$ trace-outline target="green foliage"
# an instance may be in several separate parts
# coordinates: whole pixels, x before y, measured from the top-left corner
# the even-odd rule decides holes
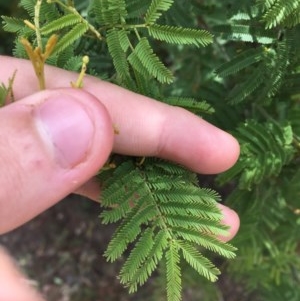
[[[207,180],[210,186],[223,192],[225,203],[237,211],[241,219],[241,229],[232,244],[238,247],[237,258],[232,261],[234,247],[220,242],[215,237],[225,234],[227,229],[220,223],[222,217],[217,206],[220,197],[212,190],[198,187],[196,175],[175,164],[148,158],[143,164],[139,159],[113,155],[117,168],[101,171],[99,177],[103,185],[101,221],[105,224],[116,223],[117,227],[105,254],[108,261],[122,260],[119,279],[133,293],[151,277],[164,278],[167,300],[181,300],[185,283],[197,281],[196,289],[201,290],[196,274],[215,282],[220,271],[214,264],[216,257],[224,263],[220,269],[248,292],[263,301],[299,299],[300,262],[299,258],[300,224],[299,212],[300,96],[300,0],[226,0],[222,1],[176,0],[109,0],[75,1],[50,0],[42,2],[39,19],[41,39],[43,46],[52,34],[58,35],[58,42],[48,63],[70,70],[80,70],[82,55],[90,56],[89,73],[139,93],[150,96],[170,105],[179,106],[203,117],[237,137],[241,146],[241,155],[236,165],[225,173]],[[35,24],[35,0],[21,0],[20,5],[27,13],[3,16],[3,29],[16,35],[14,55],[23,58],[27,55],[19,41],[20,37],[26,37],[34,46],[38,46],[37,31],[24,24],[24,18]],[[201,301],[223,299],[221,289],[205,284],[207,294],[201,294]],[[7,82],[0,88],[1,100],[7,99]]]
[[[4,84],[1,84],[0,89],[0,107],[4,106],[6,101],[7,95],[8,95],[7,88]]]
[[[15,71],[11,78],[10,77],[7,84],[1,83],[0,88],[0,107],[2,107],[14,101],[15,100],[14,97],[13,85],[17,71]]]
[[[212,116],[217,123],[223,117],[218,115],[230,104],[235,105],[235,109],[240,115],[239,121],[229,127],[241,143],[241,155],[236,165],[228,171],[217,177],[217,183],[222,186],[233,185],[234,189],[227,197],[226,202],[239,212],[242,228],[233,243],[239,248],[237,259],[229,265],[228,271],[235,280],[243,279],[246,290],[258,292],[260,299],[265,301],[276,300],[296,300],[300,293],[291,287],[299,285],[299,253],[298,249],[299,235],[299,196],[298,189],[300,180],[297,165],[299,154],[299,92],[298,88],[299,58],[299,28],[295,17],[300,1],[274,1],[256,1],[258,6],[247,5],[232,11],[232,17],[213,27],[217,37],[226,48],[228,56],[216,69],[217,78],[224,86],[226,101],[224,105],[219,104],[221,109],[215,107],[217,116]]]
[[[173,4],[174,0],[155,0],[151,2],[151,4],[148,9],[145,16],[145,22],[148,24],[154,24],[161,16],[163,12],[168,10],[171,6]]]
[[[95,14],[96,19],[99,24],[105,25],[109,25],[109,26],[121,23],[125,19],[127,15],[126,4],[124,0],[92,0],[90,8],[92,13]]]
[[[208,249],[227,258],[233,258],[235,249],[228,244],[222,243],[211,235],[226,235],[227,231],[226,227],[219,224],[222,216],[215,204],[219,197],[211,190],[198,188],[196,176],[181,167],[165,162],[153,160],[147,160],[141,165],[137,165],[130,161],[123,163],[114,171],[102,171],[100,177],[102,184],[102,206],[108,209],[103,212],[101,216],[104,224],[120,222],[118,227],[109,244],[105,255],[109,261],[114,261],[121,257],[131,245],[131,251],[120,272],[120,282],[129,287],[129,291],[135,292],[138,286],[144,284],[158,266],[161,260],[165,260],[166,268],[168,300],[180,300],[181,292],[181,268],[179,264],[181,256],[200,274],[212,281],[216,281],[219,270],[206,258],[201,253],[199,247]]]
[[[79,16],[72,14],[68,14],[64,16],[63,16],[60,18],[53,21],[49,23],[44,26],[43,27],[41,31],[43,35],[48,35],[54,32],[59,31],[67,27],[74,26],[72,25],[77,25],[81,22],[81,18]]]
[[[265,11],[263,16],[263,20],[264,20],[266,24],[266,28],[271,28],[275,27],[280,24],[285,25],[289,27],[295,26],[295,25],[299,24],[300,2],[293,0],[278,0],[273,2],[270,6],[270,2],[263,3],[263,7]]]
[[[224,77],[235,74],[243,69],[255,64],[263,59],[263,54],[265,50],[263,47],[259,47],[255,49],[251,48],[244,51],[238,55],[230,61],[225,63],[216,70],[217,74],[222,77]]]
[[[202,31],[194,29],[188,29],[180,27],[167,26],[159,25],[154,25],[149,28],[149,34],[153,37],[159,40],[181,45],[188,44],[186,45],[206,46],[212,42],[212,35],[209,33],[203,30]]]
[[[24,24],[23,20],[11,17],[5,16],[2,17],[4,24],[3,29],[8,32],[16,33],[23,30],[24,28]]]
[[[212,35],[205,30],[158,24],[156,22],[171,6],[173,1],[152,1],[143,15],[141,11],[133,20],[127,9],[127,3],[123,0],[118,1],[104,0],[93,0],[87,7],[89,18],[84,19],[76,9],[58,0],[42,2],[40,19],[41,27],[40,33],[45,38],[57,33],[59,39],[52,56],[47,62],[67,69],[68,65],[59,64],[64,51],[71,52],[74,48],[74,43],[81,39],[86,41],[85,37],[92,37],[99,41],[107,40],[107,46],[117,72],[117,83],[126,87],[133,88],[132,79],[134,75],[145,83],[154,77],[161,83],[170,83],[174,81],[174,76],[161,60],[155,53],[147,36],[142,37],[145,31],[155,39],[177,44],[192,44],[198,47],[207,45],[212,42]],[[25,54],[19,43],[19,36],[33,37],[34,33],[32,29],[25,27],[23,20],[4,16],[4,29],[18,34],[16,41],[15,56],[24,58]],[[34,20],[34,11],[35,1],[24,0],[20,3]],[[129,10],[134,5],[138,5],[133,1],[128,1]],[[140,86],[134,89],[140,90]],[[56,8],[60,7],[61,11]]]
[[[232,180],[233,179],[237,179],[240,188],[250,190],[253,186],[258,184],[263,180],[279,175],[283,167],[290,162],[294,154],[294,149],[292,145],[293,139],[293,135],[291,126],[281,126],[275,123],[259,124],[254,121],[249,121],[237,129],[236,137],[238,138],[243,147],[241,150],[241,155],[237,164],[227,172],[223,173],[219,178],[219,181],[223,184]]]
[[[73,28],[61,38],[57,44],[54,51],[54,54],[59,53],[66,49],[67,48],[71,45],[83,35],[87,32],[88,28],[88,25],[83,23],[82,25],[81,23],[76,25]]]
[[[174,79],[172,74],[169,69],[167,69],[157,56],[153,52],[151,46],[146,38],[142,38],[138,43],[134,50],[128,58],[128,60],[134,69],[139,72],[146,77],[148,76],[152,76],[162,83],[171,83]]]
[[[201,101],[193,98],[184,97],[172,96],[162,100],[163,101],[168,104],[184,108],[194,113],[199,115],[206,114],[210,114],[214,113],[214,108],[209,104],[205,101]]]

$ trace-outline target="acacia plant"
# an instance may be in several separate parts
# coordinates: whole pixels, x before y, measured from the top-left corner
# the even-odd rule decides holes
[[[122,258],[124,262],[119,274],[120,282],[134,293],[157,269],[165,278],[166,295],[169,301],[181,300],[182,282],[190,271],[187,266],[214,283],[220,272],[214,263],[217,255],[228,259],[221,259],[223,270],[250,292],[256,291],[257,300],[299,300],[299,261],[300,211],[298,203],[300,176],[299,168],[300,134],[300,51],[300,0],[294,0],[211,0],[99,0],[83,1],[61,0],[22,0],[18,2],[24,10],[22,17],[2,16],[4,31],[16,34],[13,56],[31,59],[41,90],[47,86],[47,77],[43,68],[45,63],[81,73],[75,87],[84,87],[84,76],[86,72],[141,94],[153,97],[163,102],[185,108],[235,135],[241,144],[241,155],[237,164],[230,170],[209,181],[209,188],[199,187],[197,175],[175,164],[153,158],[137,158],[112,154],[106,167],[98,172],[102,186],[101,205],[103,209],[100,220],[105,224],[116,223],[116,229],[104,255],[109,262]],[[221,222],[222,215],[217,206],[221,196],[213,190],[222,191],[224,202],[234,208],[241,216],[241,229],[234,243],[238,250],[236,259],[230,261],[235,255],[235,247],[219,241],[215,236],[225,234],[227,229]],[[10,83],[2,83],[0,97],[13,96],[13,75]],[[215,294],[206,294],[206,300],[216,300]]]

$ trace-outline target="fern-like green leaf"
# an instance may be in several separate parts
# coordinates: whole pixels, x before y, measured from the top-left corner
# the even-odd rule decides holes
[[[164,230],[160,230],[155,236],[153,246],[147,257],[145,259],[141,264],[140,267],[133,271],[128,280],[128,283],[130,292],[134,292],[138,289],[138,285],[142,285],[146,282],[153,272],[157,267],[159,263],[162,259],[164,252],[168,245],[168,239],[167,234]]]
[[[184,44],[189,45],[194,45],[198,47],[207,45],[211,43],[213,38],[211,34],[205,30],[201,30],[178,27],[161,25],[154,24],[148,27],[149,34],[156,39],[170,43],[182,45]]]
[[[206,217],[202,217],[200,221],[199,217],[192,216],[189,214],[182,214],[181,212],[181,215],[177,214],[168,214],[166,218],[166,221],[170,226],[175,227],[180,227],[189,229],[192,228],[196,229],[201,232],[206,233],[210,233],[213,235],[220,235],[224,236],[228,235],[228,227],[224,226],[221,226],[218,221],[212,220]]]
[[[153,229],[149,228],[145,230],[145,231],[136,244],[135,248],[132,251],[127,259],[120,272],[121,282],[121,283],[125,284],[129,282],[132,278],[132,276],[136,271],[136,270],[142,266],[144,262],[147,258],[153,247],[154,243],[153,236],[154,236]]]
[[[211,192],[204,189],[199,190],[195,187],[175,187],[173,185],[166,189],[161,183],[159,187],[156,183],[151,185],[157,191],[156,196],[160,200],[160,204],[161,210],[168,214],[181,214],[181,212],[185,212],[192,215],[201,217],[205,219],[208,218],[211,220],[220,220],[221,216],[221,212],[215,206],[215,200],[217,200],[219,196],[214,196]],[[173,179],[174,184],[175,179]],[[185,183],[184,181],[181,183]]]
[[[69,57],[69,58],[64,64],[64,69],[67,70],[74,71],[78,72],[81,68],[82,64],[82,57],[76,56],[71,56],[73,57]]]
[[[241,156],[238,162],[232,169],[224,173],[217,178],[221,184],[230,179],[238,179],[240,189],[251,189],[254,185],[258,184],[263,180],[279,174],[284,166],[289,163],[293,156],[293,150],[292,145],[293,138],[292,131],[290,126],[282,126],[272,123],[260,124],[254,121],[250,121],[238,128],[237,136],[240,142],[244,146],[242,149]]]
[[[113,177],[107,179],[107,172],[103,171],[100,176],[104,183],[102,189],[102,205],[109,209],[104,211],[101,216],[104,223],[118,221],[120,224],[113,236],[105,253],[108,260],[113,261],[120,257],[130,245],[131,251],[120,273],[121,282],[133,292],[149,278],[165,255],[167,259],[167,280],[169,284],[167,291],[169,298],[176,298],[180,301],[181,283],[177,268],[180,258],[180,242],[185,246],[185,257],[187,261],[194,269],[212,280],[217,270],[213,265],[209,265],[200,252],[195,253],[196,247],[201,246],[229,258],[233,257],[234,248],[214,238],[215,235],[226,235],[228,228],[220,223],[223,217],[221,211],[216,205],[216,200],[220,197],[214,192],[207,189],[198,189],[195,175],[179,166],[159,160],[149,159],[142,166],[136,165],[132,162],[127,162],[123,164],[112,173]]]
[[[262,60],[263,59],[263,55],[265,51],[263,47],[258,47],[260,48],[253,49],[251,48],[243,52],[228,62],[225,63],[216,70],[216,72],[219,76],[224,77],[234,74],[245,68],[258,62]]]
[[[118,74],[122,79],[126,79],[129,75],[129,66],[126,55],[125,51],[127,50],[129,43],[126,33],[122,30],[120,33],[117,29],[113,29],[109,31],[108,30],[107,38],[107,42],[108,48],[113,60],[114,64],[115,67]],[[122,41],[120,37],[122,36],[125,35],[125,38],[122,39],[126,42],[121,44],[121,40]]]
[[[296,135],[298,140],[300,141],[300,108],[298,107],[294,108],[296,109],[290,111],[288,116],[289,118],[290,123],[292,128],[293,133]]]
[[[291,14],[298,10],[299,12],[300,3],[299,1],[291,0],[278,0],[268,9],[263,18],[266,23],[266,28],[272,28],[278,25],[288,19]]]
[[[63,16],[60,18],[49,23],[42,27],[41,32],[42,34],[47,35],[51,34],[57,31],[59,31],[65,28],[70,26],[75,25],[81,22],[81,18],[77,15],[73,14],[68,14],[64,16]]]
[[[137,45],[132,53],[129,55],[128,60],[134,69],[143,74],[147,73],[156,78],[159,82],[164,83],[171,83],[174,79],[173,75],[169,69],[164,66],[164,65],[153,51],[147,39],[146,38],[142,38]]]
[[[67,33],[60,39],[59,40],[53,52],[53,55],[61,52],[71,45],[77,40],[83,36],[88,30],[89,28],[87,24],[83,23],[80,23],[76,25]]]
[[[174,1],[173,5],[170,8],[163,16],[163,19],[166,24],[181,27],[188,28],[192,28],[199,25],[197,21],[197,17],[195,13],[195,6],[197,5],[195,1]]]
[[[25,25],[23,20],[21,19],[16,18],[12,17],[5,16],[1,16],[4,25],[2,29],[8,32],[17,33],[23,29]]]
[[[147,10],[148,9],[151,2],[151,0],[127,0],[126,2],[128,14],[128,18],[137,18],[141,17],[145,15]]]
[[[213,237],[208,235],[204,235],[204,234],[200,236],[198,231],[190,229],[179,227],[174,227],[174,232],[182,238],[190,242],[195,243],[214,252],[215,252],[222,256],[229,258],[234,258],[236,249],[232,246],[231,245],[222,243],[221,241]]]
[[[148,24],[154,24],[159,17],[161,16],[163,12],[167,11],[172,5],[174,2],[174,0],[153,0],[146,13],[145,18],[145,22]]]
[[[261,6],[263,10],[266,10],[271,8],[278,0],[256,0],[256,3],[260,6]]]
[[[18,58],[28,58],[26,51],[24,47],[20,42],[21,41],[16,41],[15,46],[13,50],[13,55]]]
[[[92,0],[90,6],[90,11],[93,12],[98,23],[102,25],[107,25],[118,24],[123,23],[126,18],[128,14],[126,8],[126,4],[125,0]]]
[[[195,247],[188,242],[178,242],[184,258],[187,262],[190,265],[201,275],[203,276],[209,280],[214,282],[218,279],[217,277],[220,273],[220,272],[207,258],[203,257]]]
[[[6,105],[15,101],[14,96],[14,82],[16,77],[17,71],[17,69],[13,74],[8,80],[8,84],[0,83],[0,108]]]
[[[242,24],[234,24],[227,25],[218,25],[213,27],[212,32],[217,36],[219,36],[225,39],[229,39],[234,41],[238,41],[249,42],[253,43],[257,42],[261,44],[271,44],[275,41],[277,37],[275,33],[268,31],[263,28]]]
[[[270,98],[274,96],[280,88],[287,72],[290,64],[289,58],[290,54],[292,41],[291,42],[288,33],[283,41],[278,42],[276,51],[273,55],[272,51],[268,51],[266,58],[266,69],[269,73],[265,80],[264,85],[264,89],[261,90],[261,97],[265,97]]]
[[[153,24],[155,23],[157,19],[159,19],[163,12],[167,11],[172,5],[174,2],[174,0],[153,0],[151,3],[151,4],[146,13],[145,18],[145,22],[148,24]]]
[[[122,186],[120,185],[121,183],[114,183],[110,185],[103,191],[102,196],[103,205],[107,207],[116,205],[116,200],[118,200],[117,206],[115,206],[114,210],[108,211],[104,211],[101,216],[104,224],[106,224],[119,221],[122,217],[123,218],[130,212],[131,208],[130,206],[135,204],[135,203],[139,198],[134,196],[133,192],[133,188],[137,194],[140,189],[142,182],[140,178],[136,177],[136,173],[133,171],[129,171],[128,174],[124,174],[122,177]],[[130,186],[131,189],[128,189],[126,183],[131,183]]]
[[[260,87],[263,83],[265,79],[265,71],[266,71],[265,67],[262,63],[258,68],[256,68],[252,75],[248,77],[245,81],[240,83],[233,88],[227,97],[227,99],[231,104],[235,104],[241,102],[246,99],[246,98]]]
[[[8,95],[8,91],[6,86],[2,83],[0,85],[0,107],[3,107],[5,105],[6,99]]]
[[[28,13],[30,16],[34,16],[35,10],[36,0],[21,0],[20,2],[20,6],[24,8]]]
[[[42,23],[48,20],[53,20],[57,19],[61,17],[59,10],[58,11],[57,6],[47,2],[48,1],[41,1],[40,14],[39,18],[41,23]],[[29,15],[30,17],[34,18],[35,14],[35,7],[38,1],[34,0],[21,0],[20,3],[20,7],[24,8]]]
[[[146,224],[154,218],[157,213],[155,209],[155,206],[151,204],[146,205],[143,207],[140,205],[136,205],[132,211],[128,215],[125,219],[123,224],[119,228],[115,235],[113,237],[109,244],[106,252],[106,256],[109,261],[114,261],[122,255],[129,243],[133,242],[138,236],[141,232],[141,225]],[[139,201],[143,204],[148,200],[146,199]]]
[[[181,275],[180,260],[179,249],[177,245],[177,244],[171,242],[169,250],[166,253],[166,264],[167,286],[167,297],[168,301],[180,301],[181,299],[182,284],[181,283]]]
[[[196,114],[211,114],[215,112],[214,108],[208,103],[205,101],[199,101],[193,98],[185,97],[179,97],[174,96],[163,99],[164,102],[171,105],[181,107],[186,109]]]
[[[292,28],[300,24],[300,6],[292,12],[282,23],[282,25],[288,27],[288,28]]]

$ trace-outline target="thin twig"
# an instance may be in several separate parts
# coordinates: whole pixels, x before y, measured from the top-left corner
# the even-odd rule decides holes
[[[43,47],[41,35],[40,30],[40,13],[42,2],[42,0],[37,0],[37,2],[35,6],[35,12],[34,21],[36,36],[37,40],[37,44],[38,46],[41,50],[42,53],[43,51]]]

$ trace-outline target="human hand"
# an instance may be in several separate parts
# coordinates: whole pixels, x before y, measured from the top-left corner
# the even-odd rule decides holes
[[[237,160],[239,153],[238,143],[233,137],[183,109],[171,107],[91,77],[85,79],[84,91],[65,88],[78,78],[76,74],[50,67],[46,69],[48,90],[37,93],[37,83],[29,62],[6,57],[0,57],[1,66],[0,81],[6,83],[15,70],[17,71],[14,87],[15,97],[18,101],[5,107],[0,110],[0,133],[1,137],[0,148],[0,180],[2,188],[0,192],[0,233],[7,232],[24,223],[48,208],[73,191],[96,200],[100,193],[99,187],[92,178],[105,162],[111,151],[128,155],[143,156],[155,156],[177,162],[199,173],[219,173],[231,167]],[[223,222],[230,226],[230,235],[222,240],[230,240],[237,231],[239,224],[238,216],[227,207],[222,206],[224,217]],[[112,123],[120,129],[120,135],[114,135]],[[7,262],[6,255],[0,255],[0,261]],[[7,264],[7,274],[14,266]],[[27,301],[35,301],[35,296]],[[19,274],[13,273],[17,280]],[[16,285],[16,279],[11,285]]]

